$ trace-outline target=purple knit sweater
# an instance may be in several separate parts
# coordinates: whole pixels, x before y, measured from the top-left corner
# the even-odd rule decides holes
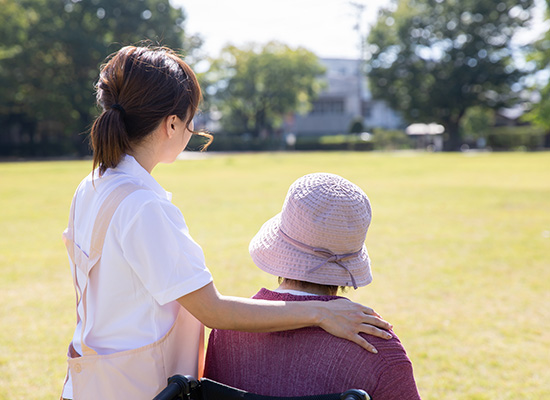
[[[413,375],[412,364],[398,338],[393,333],[393,339],[385,340],[369,335],[367,339],[379,350],[378,355],[368,352],[352,342],[332,336],[319,328],[305,328],[296,330],[273,333],[251,333],[231,331],[213,330],[210,335],[206,357],[205,376],[216,381],[254,393],[276,396],[300,396],[341,392],[353,388],[365,390],[375,400],[415,400],[420,399]],[[289,301],[308,301],[315,300],[328,301],[340,298],[333,296],[299,296],[262,289],[253,297],[257,299]]]

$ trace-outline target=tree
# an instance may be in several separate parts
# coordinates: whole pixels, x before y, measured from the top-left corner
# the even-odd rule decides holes
[[[460,123],[461,132],[464,137],[475,140],[480,140],[478,139],[486,140],[495,122],[495,114],[494,110],[488,108],[484,108],[480,106],[475,106],[469,108],[465,113]]]
[[[23,115],[22,104],[22,95],[19,83],[15,78],[20,71],[12,60],[21,59],[25,50],[25,44],[29,39],[28,33],[31,23],[25,14],[25,9],[19,2],[6,0],[0,0],[0,35],[2,38],[0,45],[0,86],[3,90],[0,90],[0,151],[7,147],[6,143],[10,140],[11,132],[5,127],[16,120],[20,120],[21,125],[23,122],[21,116]]]
[[[459,124],[467,109],[474,106],[495,108],[512,104],[517,96],[512,87],[524,73],[515,66],[510,42],[518,28],[527,27],[535,0],[399,0],[394,10],[382,9],[378,21],[368,36],[367,55],[367,69],[371,88],[374,97],[386,100],[392,107],[402,112],[405,118],[411,122],[438,122],[445,126],[448,137],[445,147],[449,151],[460,148]]]
[[[544,36],[534,44],[534,51],[530,54],[530,59],[536,62],[537,66],[540,71],[545,70],[547,73],[546,84],[541,88],[537,88],[539,93],[540,100],[535,104],[533,106],[532,110],[527,114],[525,119],[530,122],[546,131],[544,147],[550,147],[550,79],[547,77],[550,76],[550,30],[547,30]],[[546,0],[546,11],[547,19],[550,19],[550,0]]]
[[[325,71],[315,54],[302,48],[294,49],[277,42],[271,42],[263,46],[250,45],[242,50],[232,45],[224,48],[219,58],[211,61],[211,67],[204,78],[207,96],[222,113],[221,125],[227,133],[251,133],[255,138],[263,134],[271,134],[282,125],[284,116],[291,112],[306,112],[310,106],[310,102],[323,87],[318,77]]]
[[[349,129],[349,133],[361,133],[365,131],[365,128],[363,122],[363,118],[355,118],[350,125]]]
[[[185,17],[182,10],[171,7],[168,0],[62,0],[58,1],[38,0],[0,0],[5,7],[0,7],[0,20],[7,21],[12,25],[0,28],[11,40],[0,49],[0,82],[7,84],[9,89],[0,94],[0,117],[8,124],[17,125],[21,135],[27,138],[31,155],[43,152],[44,144],[51,143],[56,147],[50,151],[60,153],[73,150],[80,143],[80,153],[88,151],[78,134],[86,131],[97,113],[94,103],[94,83],[97,79],[99,65],[108,55],[124,45],[138,43],[146,39],[179,49],[185,47],[183,24]],[[0,134],[7,134],[4,128]]]

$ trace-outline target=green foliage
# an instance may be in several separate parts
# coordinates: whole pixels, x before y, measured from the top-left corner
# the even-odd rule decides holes
[[[296,149],[319,150],[341,150],[364,151],[368,151],[373,150],[373,143],[370,141],[364,140],[360,134],[340,134],[338,135],[329,135],[310,138],[308,143],[306,138],[298,137],[296,144]]]
[[[349,132],[350,133],[361,133],[365,131],[363,120],[362,118],[355,118],[350,125]]]
[[[249,134],[235,134],[215,133],[213,142],[208,148],[208,152],[227,151],[231,152],[242,151],[271,151],[284,149],[285,145],[280,137],[265,137],[267,138],[254,137]],[[186,149],[195,150],[200,149],[201,144],[204,144],[205,140],[201,137],[193,136]]]
[[[372,137],[372,143],[375,150],[398,150],[409,149],[412,147],[412,143],[411,139],[404,131],[398,130],[394,130],[374,129]]]
[[[543,148],[545,131],[539,128],[534,128],[530,126],[506,126],[504,127],[500,127],[492,128],[487,135],[487,146],[495,150],[537,150]]]
[[[121,0],[65,0],[61,1],[35,0],[1,0],[0,13],[0,32],[4,40],[0,47],[0,81],[3,89],[0,93],[0,121],[3,127],[0,137],[5,152],[11,144],[20,150],[27,146],[32,154],[41,154],[50,144],[53,151],[59,146],[57,155],[65,153],[63,145],[75,146],[81,152],[87,153],[78,134],[88,129],[97,111],[94,106],[94,83],[97,79],[99,66],[107,56],[122,46],[148,40],[177,48],[184,48],[183,10],[172,8],[167,0],[145,0],[141,1]]]
[[[481,138],[486,138],[488,133],[494,125],[495,121],[495,112],[491,109],[478,106],[474,106],[467,109],[464,116],[460,122],[460,127],[462,131],[462,136],[466,138],[476,139]]]
[[[418,0],[399,0],[394,11],[382,10],[376,24],[369,34],[367,50],[368,74],[373,95],[388,102],[392,107],[402,112],[410,122],[437,122],[443,124],[449,134],[448,150],[460,147],[459,123],[467,109],[474,106],[482,106],[493,108],[509,104],[518,96],[511,88],[522,77],[523,73],[515,67],[510,46],[511,38],[519,28],[526,27],[531,17],[534,0],[468,0],[464,1]]]
[[[538,88],[540,93],[540,100],[536,103],[535,103],[530,111],[524,118],[527,121],[546,130],[547,134],[548,145],[550,145],[550,79],[548,79],[545,86],[541,88]],[[543,37],[534,44],[532,52],[530,54],[530,60],[535,62],[539,70],[545,70],[550,76],[550,30],[547,30]],[[547,5],[546,9],[547,19],[550,19],[550,0],[546,0]]]
[[[233,134],[215,133],[213,142],[208,149],[209,152],[226,151],[230,152],[241,151],[273,151],[289,149],[284,141],[283,137],[272,136],[266,138],[254,137],[249,134]],[[312,150],[323,151],[348,150],[361,151],[373,150],[373,143],[370,141],[366,141],[356,134],[345,134],[340,135],[322,135],[297,136],[295,144],[291,146],[292,150],[308,151]],[[193,136],[187,148],[189,150],[195,150],[200,149],[205,140],[200,137]]]
[[[525,115],[524,119],[529,122],[538,127],[542,128],[548,132],[550,132],[550,81],[545,87],[540,90],[540,101],[532,106],[533,107],[528,114]]]
[[[308,110],[311,101],[321,89],[322,85],[318,78],[325,71],[314,54],[302,48],[293,49],[280,43],[271,42],[263,46],[251,45],[241,49],[234,46],[226,47],[218,59],[211,60],[211,69],[202,77],[207,97],[222,111],[223,117],[221,123],[224,130],[229,133],[250,133],[255,137],[268,136],[282,126],[284,115],[298,111],[304,112]]]

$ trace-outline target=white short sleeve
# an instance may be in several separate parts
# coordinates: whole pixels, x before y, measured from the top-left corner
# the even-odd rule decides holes
[[[124,257],[137,275],[146,289],[159,304],[163,305],[175,300],[182,296],[199,289],[212,281],[211,275],[205,264],[204,254],[201,247],[194,241],[190,235],[183,216],[178,208],[166,200],[160,199],[156,196],[143,191],[139,191],[125,199],[131,204],[121,204],[117,213],[124,214],[132,213],[134,215],[120,215],[119,217],[127,221],[127,225],[122,227],[121,238],[121,247]]]

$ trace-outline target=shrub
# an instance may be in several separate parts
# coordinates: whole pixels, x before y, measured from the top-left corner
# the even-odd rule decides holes
[[[531,126],[507,126],[503,127],[492,128],[487,137],[487,146],[488,146],[495,150],[536,150],[544,147],[544,131],[539,128],[535,128]]]
[[[411,139],[404,131],[398,130],[394,130],[374,129],[372,137],[372,143],[375,150],[395,150],[412,149],[412,143]]]

